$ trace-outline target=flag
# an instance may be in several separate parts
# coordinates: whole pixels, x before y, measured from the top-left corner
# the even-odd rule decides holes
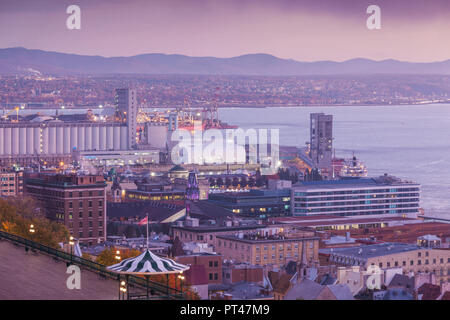
[[[141,220],[138,224],[140,226],[147,224],[147,215],[145,218]]]

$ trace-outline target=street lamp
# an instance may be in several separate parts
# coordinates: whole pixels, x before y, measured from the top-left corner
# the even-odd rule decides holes
[[[29,232],[32,234],[36,233],[35,232],[34,226],[32,223],[30,226]]]
[[[71,251],[71,262],[72,264],[73,256],[73,252],[74,240],[73,236],[70,236],[69,241],[69,243]]]
[[[120,284],[119,301],[121,296],[120,293],[122,293],[122,300],[126,299],[125,298],[125,295],[127,291],[126,283],[125,281],[121,281]]]
[[[120,255],[120,251],[118,250],[117,249],[115,259],[119,261],[119,263],[121,259]]]
[[[178,279],[180,279],[180,284],[181,294],[183,294],[183,281],[185,278],[181,273],[179,276],[178,274]]]

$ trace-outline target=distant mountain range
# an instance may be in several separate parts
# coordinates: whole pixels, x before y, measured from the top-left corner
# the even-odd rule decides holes
[[[450,75],[450,59],[442,62],[424,63],[414,63],[391,60],[377,61],[359,58],[341,62],[326,61],[310,62],[301,62],[290,59],[282,59],[266,54],[249,54],[231,58],[199,57],[190,57],[185,55],[152,53],[126,57],[105,57],[70,54],[28,49],[20,47],[0,49],[0,74],[25,74],[36,73],[62,75],[89,74],[95,75],[104,74],[190,74],[213,75],[250,75],[273,76],[314,75],[353,74],[443,74]]]

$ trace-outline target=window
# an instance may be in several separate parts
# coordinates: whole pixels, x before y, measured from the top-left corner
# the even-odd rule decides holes
[[[218,280],[218,273],[214,273],[214,280]]]
[[[82,197],[82,192],[79,192],[79,197]]]
[[[213,280],[213,274],[211,273],[209,273],[209,280]]]
[[[218,267],[218,261],[214,261],[214,267]]]
[[[89,207],[92,207],[92,201],[89,201]]]
[[[209,267],[213,267],[213,261],[209,261]]]

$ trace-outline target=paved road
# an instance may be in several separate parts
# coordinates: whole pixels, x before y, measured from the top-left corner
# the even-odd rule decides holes
[[[46,255],[33,253],[30,250],[27,254],[23,247],[19,247],[9,242],[0,240],[0,300],[13,299],[31,299],[29,300],[42,299],[75,300],[106,300],[118,298],[118,281],[101,279],[97,274],[85,270],[81,270],[81,290],[71,290],[67,288],[66,283],[67,279],[70,275],[66,273],[67,268],[66,263],[61,261],[57,262],[52,258]]]

